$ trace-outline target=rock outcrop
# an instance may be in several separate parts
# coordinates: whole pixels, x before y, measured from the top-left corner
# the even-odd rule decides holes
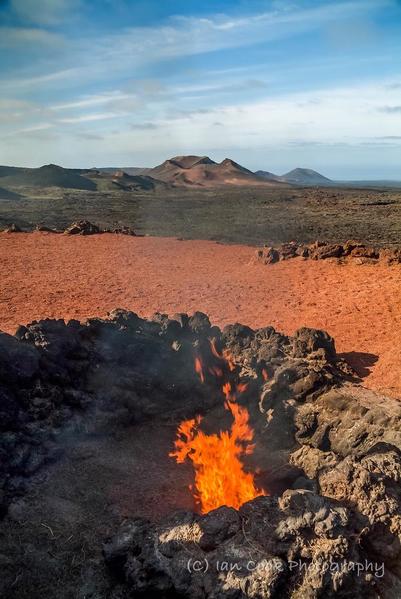
[[[98,234],[102,232],[100,228],[96,225],[92,223],[87,220],[81,220],[76,222],[75,222],[70,225],[65,229],[64,233],[70,235],[89,235]]]
[[[293,455],[293,461],[304,470],[305,482],[300,488],[288,489],[279,497],[259,497],[243,505],[238,511],[223,506],[204,515],[189,513],[176,515],[158,524],[139,519],[126,524],[103,545],[104,557],[120,588],[120,597],[130,597],[144,592],[152,596],[175,596],[191,598],[271,598],[288,597],[294,599],[329,597],[397,597],[401,592],[399,561],[401,532],[401,450],[392,446],[383,444],[374,446],[361,461],[354,456],[341,460],[333,453],[324,453],[305,445]],[[315,489],[306,489],[308,481]]]
[[[116,226],[112,228],[102,229],[98,226],[86,220],[82,220],[73,223],[65,229],[64,233],[70,235],[91,235],[105,233],[111,233],[127,235],[132,236],[136,235],[135,231],[130,227],[126,226]]]
[[[343,244],[318,241],[312,244],[302,244],[294,242],[284,243],[276,247],[271,246],[267,246],[256,251],[256,259],[265,264],[270,264],[285,260],[292,258],[301,257],[305,259],[322,260],[330,258],[334,258],[343,261],[351,261],[357,264],[372,264],[382,261],[390,265],[401,263],[401,250],[397,248],[386,248],[378,249],[357,241],[349,240]]]
[[[277,333],[271,328],[256,331],[240,325],[229,326],[222,332],[211,324],[206,315],[198,312],[191,316],[180,314],[171,319],[158,313],[152,320],[144,320],[130,312],[116,310],[107,320],[91,319],[82,324],[77,321],[45,320],[20,327],[15,336],[0,333],[0,406],[2,435],[0,441],[1,464],[0,481],[4,508],[15,495],[23,492],[31,476],[49,459],[58,454],[57,437],[65,427],[82,426],[82,420],[89,414],[87,426],[91,428],[121,423],[139,422],[144,419],[168,416],[172,413],[177,417],[192,416],[196,410],[203,412],[222,408],[221,393],[213,377],[207,378],[205,386],[200,383],[194,371],[193,362],[195,353],[201,351],[210,363],[215,359],[210,349],[209,338],[215,338],[217,345],[228,348],[238,365],[240,376],[248,378],[252,384],[243,401],[257,398],[262,382],[261,371],[265,366],[271,379],[264,393],[264,403],[269,393],[276,397],[278,392],[290,396],[292,392],[301,401],[341,380],[341,363],[336,356],[333,341],[324,333],[303,328],[292,338]],[[257,401],[253,401],[251,413],[257,427],[261,422]]]
[[[211,324],[205,313],[167,315],[158,314],[146,321],[131,312],[116,310],[106,319],[89,319],[86,323],[45,320],[20,327],[15,336],[0,334],[0,494],[2,515],[10,503],[24,493],[49,460],[56,460],[64,448],[60,441],[68,431],[108,432],[127,423],[141,423],[150,418],[177,422],[202,414],[202,426],[210,430],[221,424],[224,397],[212,371],[223,351],[230,355],[232,381],[248,383],[238,401],[247,408],[254,433],[255,451],[245,458],[245,467],[257,472],[257,483],[270,495],[254,499],[237,510],[223,506],[207,514],[179,513],[157,523],[136,519],[127,522],[104,543],[104,556],[111,574],[112,597],[157,596],[217,598],[306,597],[398,597],[401,592],[401,490],[401,404],[395,400],[381,398],[355,385],[355,373],[337,356],[333,339],[323,331],[302,328],[289,338],[270,327],[255,330],[237,323],[221,330]],[[194,358],[200,354],[205,362],[205,381],[202,385],[194,369]]]

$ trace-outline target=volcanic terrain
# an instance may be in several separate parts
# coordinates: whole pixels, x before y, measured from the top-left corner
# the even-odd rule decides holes
[[[280,184],[280,182],[270,182],[259,177],[251,171],[247,169],[230,159],[226,158],[221,163],[217,163],[206,156],[178,156],[169,159],[149,171],[148,174],[157,179],[177,185],[192,186],[204,186],[209,187],[225,185],[238,185],[245,186],[273,184]]]
[[[337,348],[357,370],[367,386],[395,396],[401,393],[401,365],[398,347],[401,336],[401,265],[338,264],[334,260],[312,261],[298,258],[270,265],[259,264],[254,260],[255,248],[239,245],[231,246],[205,241],[180,241],[176,239],[126,236],[106,234],[87,237],[58,235],[50,233],[1,233],[0,238],[0,260],[2,275],[0,295],[0,329],[11,332],[20,324],[41,318],[83,318],[103,315],[117,306],[132,310],[142,315],[151,315],[155,310],[170,313],[204,310],[218,326],[238,321],[253,327],[269,324],[290,335],[301,325],[327,330],[336,340]]]

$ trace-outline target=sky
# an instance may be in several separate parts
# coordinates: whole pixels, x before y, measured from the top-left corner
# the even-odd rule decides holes
[[[54,163],[68,167],[153,166],[172,156],[186,154],[208,155],[217,162],[228,156],[253,170],[261,169],[281,174],[295,167],[313,168],[334,179],[401,179],[401,0],[111,0],[0,0],[0,164],[31,166]]]

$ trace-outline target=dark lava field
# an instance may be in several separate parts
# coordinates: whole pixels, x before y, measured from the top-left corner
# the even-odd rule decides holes
[[[349,239],[355,239],[377,246],[399,246],[401,237],[401,191],[396,189],[351,188],[301,188],[297,187],[241,188],[227,186],[221,189],[208,190],[182,188],[148,191],[94,191],[53,188],[31,188],[19,187],[0,194],[0,229],[14,223],[29,231],[39,224],[63,229],[75,220],[87,219],[103,227],[122,225],[134,227],[137,232],[144,235],[177,237],[187,239],[204,239],[253,245],[266,243],[273,244],[290,241],[309,242],[319,239],[331,242],[343,242]]]

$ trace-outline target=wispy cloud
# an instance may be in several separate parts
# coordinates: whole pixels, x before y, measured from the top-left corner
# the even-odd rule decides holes
[[[38,86],[53,84],[59,85],[60,83],[65,81],[79,78],[81,69],[73,67],[50,72],[43,74],[32,76],[24,76],[17,78],[3,78],[0,82],[2,90],[21,91],[30,91]]]
[[[81,139],[87,141],[100,141],[104,139],[101,135],[95,133],[87,132],[78,132],[74,135],[79,139]]]
[[[389,135],[385,136],[380,136],[376,139],[389,140],[401,140],[401,135]]]
[[[58,123],[65,123],[72,124],[77,123],[97,121],[113,119],[122,117],[127,115],[123,113],[115,113],[107,112],[105,113],[97,113],[85,114],[77,116],[71,117],[66,117],[58,119]]]
[[[381,106],[377,109],[381,112],[389,114],[396,114],[401,113],[401,105],[397,105],[393,106]]]
[[[88,108],[88,107],[101,105],[108,104],[113,101],[118,100],[126,99],[130,97],[128,94],[126,94],[116,91],[112,92],[89,96],[81,98],[71,102],[55,104],[51,106],[51,109],[55,111],[62,111],[74,109]]]
[[[172,58],[207,53],[219,50],[245,46],[284,38],[294,33],[314,30],[334,21],[340,21],[354,17],[360,17],[376,7],[386,5],[388,0],[359,0],[357,1],[345,1],[334,4],[326,4],[306,9],[299,8],[291,11],[285,10],[276,10],[234,19],[225,15],[215,16],[210,18],[178,17],[171,19],[169,24],[156,27],[134,27],[110,36],[98,47],[92,45],[91,60],[102,58],[106,64],[110,62],[121,69],[128,61],[132,66]]]
[[[129,126],[132,130],[143,131],[156,130],[159,128],[157,124],[149,122],[145,122],[143,123],[133,123]]]
[[[76,80],[95,81],[104,79],[105,73],[116,78],[144,65],[179,58],[242,47],[281,39],[292,35],[314,30],[330,23],[363,16],[376,7],[386,5],[388,0],[347,0],[336,3],[317,5],[311,8],[298,8],[291,10],[283,10],[277,9],[259,14],[235,18],[225,15],[219,15],[208,18],[182,17],[171,18],[168,23],[156,26],[142,27],[128,27],[117,32],[99,37],[90,36],[88,40],[80,39],[78,44],[76,39],[64,40],[66,61],[64,68],[59,71],[61,77],[70,79],[75,75]],[[62,43],[58,35],[41,29],[21,29],[17,32],[11,32],[4,37],[3,30],[1,38],[15,44],[23,44],[25,39],[51,44]],[[33,14],[34,0],[19,0],[29,14]],[[55,14],[60,14],[67,1],[57,0]],[[20,85],[33,85],[37,77],[25,79]],[[55,73],[42,73],[42,78],[53,77]],[[46,0],[47,4],[52,5],[53,0]]]

